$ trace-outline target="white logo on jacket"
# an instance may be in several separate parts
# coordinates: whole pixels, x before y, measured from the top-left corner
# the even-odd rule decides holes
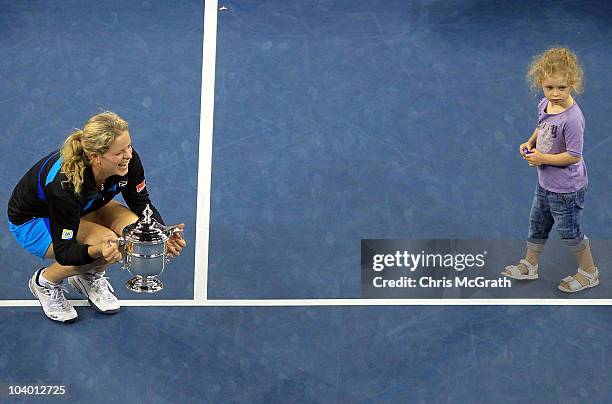
[[[71,240],[73,237],[73,231],[68,229],[63,229],[61,238],[65,240]]]

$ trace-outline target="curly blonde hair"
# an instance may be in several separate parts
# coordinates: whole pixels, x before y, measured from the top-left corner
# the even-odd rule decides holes
[[[84,174],[86,167],[91,165],[90,154],[94,152],[100,154],[106,153],[109,149],[113,141],[121,134],[128,129],[128,123],[112,111],[106,111],[99,114],[92,116],[85,124],[82,130],[78,128],[68,136],[61,149],[62,165],[62,172],[67,176],[67,181],[73,185],[75,194],[80,194],[84,180]]]
[[[583,71],[576,55],[570,49],[563,47],[553,47],[540,54],[535,56],[529,66],[527,77],[532,90],[537,91],[542,88],[542,81],[548,76],[555,74],[562,74],[575,93],[582,93],[583,89]]]

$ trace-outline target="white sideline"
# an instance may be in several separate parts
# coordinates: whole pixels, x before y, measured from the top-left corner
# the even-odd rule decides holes
[[[604,306],[612,305],[612,299],[304,299],[264,300],[237,300],[208,300],[204,302],[199,302],[195,300],[120,300],[121,305],[125,307],[255,307],[293,307],[316,306],[487,306],[514,305],[537,306],[555,306],[564,305],[587,306]],[[0,302],[0,307],[30,307],[39,306],[39,302],[35,300],[6,300]],[[69,300],[75,306],[87,306],[88,302],[84,300]]]
[[[204,303],[207,299],[208,260],[211,185],[214,103],[217,25],[218,0],[205,0],[204,13],[204,31],[203,35],[201,97],[198,175],[197,198],[196,233],[195,244],[194,302]]]

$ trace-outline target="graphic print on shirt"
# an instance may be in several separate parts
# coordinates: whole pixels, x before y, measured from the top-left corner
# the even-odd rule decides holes
[[[558,127],[549,123],[545,122],[541,122],[538,126],[538,133],[536,145],[537,150],[542,153],[549,153],[557,136],[557,131]]]

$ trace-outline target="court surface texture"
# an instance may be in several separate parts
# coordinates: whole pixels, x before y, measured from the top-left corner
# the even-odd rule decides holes
[[[537,175],[516,152],[536,126],[539,95],[530,91],[524,75],[533,56],[556,44],[574,49],[585,67],[585,92],[576,98],[586,118],[584,154],[590,178],[583,223],[589,239],[612,247],[612,188],[609,84],[612,80],[612,4],[604,1],[513,1],[323,0],[133,1],[0,1],[0,119],[0,206],[5,206],[17,181],[35,161],[59,146],[68,134],[95,113],[110,109],[129,121],[133,145],[143,160],[150,196],[167,223],[185,223],[188,246],[163,272],[164,290],[151,296],[132,293],[123,286],[130,276],[116,265],[107,271],[123,309],[115,316],[97,314],[71,289],[68,295],[78,311],[79,321],[68,326],[47,320],[26,285],[40,263],[17,245],[6,225],[0,227],[0,402],[32,401],[105,403],[118,400],[130,403],[468,403],[514,402],[612,403],[610,343],[610,251],[592,251],[602,273],[602,286],[571,297],[556,290],[557,276],[539,284],[549,292],[540,299],[486,301],[475,299],[429,300],[361,299],[361,239],[455,239],[524,240]],[[65,396],[9,395],[10,386],[66,386]],[[566,276],[576,271],[570,254],[566,266],[548,265]]]

